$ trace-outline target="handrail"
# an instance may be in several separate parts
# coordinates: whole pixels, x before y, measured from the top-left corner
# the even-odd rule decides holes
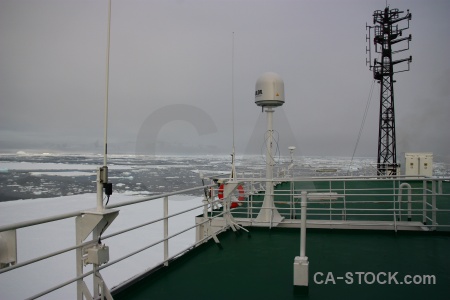
[[[208,185],[202,186],[181,190],[173,192],[165,193],[147,197],[143,197],[135,200],[127,201],[115,204],[111,204],[105,207],[110,209],[115,208],[126,206],[143,202],[159,199],[175,195],[179,195],[184,193],[202,189],[211,187],[216,186],[215,184],[212,184]]]
[[[268,209],[278,209],[284,216],[289,215],[294,217],[286,220],[286,224],[298,222],[295,218],[295,212],[300,210],[299,201],[293,200],[300,197],[302,191],[306,192],[310,191],[332,193],[338,199],[331,201],[306,201],[307,207],[305,211],[309,217],[318,217],[317,221],[325,221],[329,224],[346,224],[350,226],[356,226],[354,222],[364,221],[363,226],[377,226],[378,217],[385,218],[390,216],[395,218],[385,224],[392,224],[395,231],[401,226],[418,226],[402,222],[400,224],[402,212],[407,211],[409,222],[413,217],[416,219],[422,217],[424,221],[422,227],[434,230],[438,228],[449,228],[450,224],[438,224],[437,219],[437,209],[438,196],[450,196],[442,193],[442,185],[439,181],[447,179],[416,178],[406,180],[424,184],[420,187],[412,188],[410,184],[403,182],[405,178],[375,179],[371,176],[366,178],[362,177],[354,178],[344,177],[340,179],[322,177],[312,180],[322,182],[330,182],[327,188],[296,188],[295,182],[311,181],[306,179],[298,180],[294,178],[276,178],[269,181],[278,182],[292,182],[287,188],[273,193],[275,197],[284,196],[289,207],[268,207]],[[204,207],[208,213],[203,220],[178,232],[171,235],[165,235],[162,239],[148,244],[100,266],[95,270],[99,271],[152,247],[167,241],[188,231],[208,223],[215,219],[225,217],[228,212],[224,211],[219,211],[213,214],[212,207],[223,200],[206,201],[206,197],[204,203],[195,206],[170,215],[164,213],[163,217],[152,220],[102,236],[101,240],[105,240],[155,223],[168,220],[176,216]],[[253,198],[258,196],[258,190],[254,188],[257,184],[268,181],[264,178],[236,179],[247,184],[247,200],[241,201],[246,204],[246,210],[231,210],[231,214],[236,216],[243,215],[252,223],[257,223],[254,216],[261,202]],[[80,216],[84,214],[82,210],[8,225],[0,226],[0,232],[9,230],[13,230],[36,225]],[[139,198],[109,205],[108,209],[116,208],[164,198],[189,192],[214,187],[214,192],[217,188],[216,183],[173,192]],[[10,266],[0,270],[0,274],[55,256],[90,245],[96,241],[95,237],[91,240]],[[394,185],[386,188],[371,188],[365,189],[348,187],[345,182],[356,181],[394,181]],[[90,271],[38,294],[32,297],[39,297],[71,283],[92,275],[95,271]],[[408,187],[408,208],[403,210],[401,206],[404,187]],[[211,235],[202,238],[186,249],[179,252],[180,254],[212,237]],[[177,255],[165,256],[161,264],[164,264]],[[333,181],[343,181],[344,185],[331,186]],[[450,209],[439,208],[440,213],[449,213]],[[375,205],[372,207],[361,207],[361,204]],[[358,199],[358,197],[372,197],[367,200]],[[431,181],[431,189],[427,188]],[[368,218],[363,220],[357,216]],[[244,219],[236,219],[238,223]],[[418,207],[422,202],[423,208]],[[425,223],[431,220],[431,224]],[[342,220],[336,219],[342,217]]]
[[[408,221],[411,221],[411,208],[412,204],[411,185],[407,183],[401,183],[398,189],[399,191],[398,199],[399,209],[399,220],[401,220],[401,212],[402,194],[403,188],[407,188],[408,190]]]
[[[67,252],[93,244],[96,242],[91,240],[78,245],[73,246],[57,251],[20,263],[1,269],[0,270],[0,274],[28,265],[33,263],[53,257]],[[102,236],[102,241],[107,239],[130,231],[146,226],[159,222],[167,218],[163,217],[158,219],[157,219],[138,225],[129,228],[110,234]],[[169,218],[191,211],[204,206],[203,204],[168,216],[166,217]]]
[[[0,226],[0,232],[19,229],[61,220],[82,216],[86,212],[82,211],[76,211],[67,213],[12,224]],[[72,246],[21,262],[11,265],[0,270],[0,274],[6,273],[13,270],[41,261],[53,257],[63,254],[67,252],[82,248],[96,243],[95,237],[93,240],[86,241],[77,245]],[[163,198],[167,198],[170,196],[177,195],[214,186],[212,183],[211,185],[201,186],[182,190],[174,192],[161,194],[148,197],[139,198],[134,200],[119,203],[108,206],[108,208],[119,207]],[[148,225],[180,215],[202,207],[205,205],[203,204],[197,206],[148,222],[107,235],[103,236],[102,239],[106,239]],[[39,297],[71,283],[75,282],[87,276],[91,275],[94,271],[91,271],[50,289],[32,297]],[[179,235],[200,225],[197,224],[172,235],[171,235],[158,242],[152,244],[141,251]],[[104,265],[96,270],[102,269],[126,258],[130,257],[130,253],[127,256]]]
[[[0,232],[19,229],[22,228],[38,225],[43,224],[50,222],[57,221],[65,219],[74,217],[79,216],[82,214],[80,211],[75,211],[77,212],[73,212],[62,214],[55,216],[41,218],[28,221],[20,222],[8,225],[0,226]]]
[[[0,226],[0,232],[19,229],[51,222],[79,216],[84,213],[81,211],[76,211],[54,216],[47,217],[21,222]],[[148,197],[143,197],[135,200],[123,202],[106,206],[109,209],[121,207],[134,204],[164,198],[162,197],[177,195],[192,191],[198,190],[215,186],[213,183],[209,185],[196,187],[182,190],[174,192],[160,194]]]
[[[435,178],[421,175],[400,175],[385,177],[379,177],[375,175],[371,176],[357,176],[359,177],[351,176],[322,176],[318,177],[312,176],[286,177],[280,177],[269,179],[262,177],[238,177],[234,179],[237,181],[244,181],[246,182],[255,181],[268,182],[266,181],[279,182],[284,182],[297,181],[295,182],[310,181],[362,181],[367,179],[381,181],[393,181],[408,180],[421,182],[424,180],[450,180],[450,177]],[[215,177],[221,179],[227,179],[227,177]]]
[[[450,228],[450,224],[438,224],[437,217],[442,215],[442,213],[448,214],[449,209],[438,208],[436,207],[438,196],[444,196],[440,199],[449,199],[450,194],[443,194],[443,181],[450,181],[448,177],[402,176],[381,178],[372,176],[348,177],[338,177],[291,178],[276,178],[271,181],[275,183],[281,182],[290,183],[283,189],[278,189],[273,193],[274,197],[284,196],[286,200],[275,199],[275,205],[289,205],[289,207],[274,207],[269,209],[277,209],[284,212],[283,216],[289,218],[296,217],[295,209],[299,209],[299,202],[293,201],[293,197],[298,197],[300,193],[297,186],[294,189],[293,182],[304,182],[308,183],[312,181],[315,185],[307,186],[302,186],[301,190],[319,192],[338,192],[339,197],[343,197],[343,200],[334,200],[333,205],[337,204],[339,206],[327,208],[315,208],[308,212],[309,215],[320,215],[314,212],[324,212],[319,216],[326,216],[325,212],[335,212],[340,210],[343,214],[336,214],[346,220],[346,212],[368,212],[361,214],[349,213],[348,216],[355,220],[354,216],[361,215],[366,219],[372,216],[390,215],[396,218],[405,213],[408,213],[408,220],[415,218],[423,214],[423,218],[422,227],[431,227],[432,231],[438,228]],[[357,181],[393,182],[393,185],[380,188],[351,188],[344,183]],[[414,183],[418,185],[408,190],[408,205],[407,209],[402,209],[400,203],[397,209],[395,204],[398,200],[394,197],[400,197],[405,193],[399,190],[399,186],[406,181],[412,185]],[[249,194],[249,199],[254,205],[250,204],[247,208],[248,217],[254,222],[253,218],[260,202],[254,198],[259,192]],[[253,178],[249,179],[241,178],[237,178],[241,181],[246,180],[251,186],[249,190],[254,191],[253,186],[257,186],[261,180],[263,182],[268,180],[261,178]],[[375,208],[366,210],[357,203],[373,205]],[[393,208],[387,209],[383,204],[392,203]],[[427,220],[432,220],[433,227],[427,225]],[[416,206],[423,201],[422,209]],[[342,184],[335,185],[330,184],[338,181]],[[236,212],[235,215],[243,215],[243,212]],[[449,218],[439,217],[446,222]],[[358,197],[366,197],[361,202]],[[418,224],[413,222],[415,227],[419,229]],[[366,191],[370,191],[361,193],[358,191]],[[419,186],[424,182],[423,187]],[[289,213],[289,211],[294,211],[294,213]],[[430,212],[430,216],[425,215]],[[327,188],[327,182],[330,183]],[[418,199],[422,196],[422,200]],[[377,212],[385,212],[380,214]],[[424,184],[427,182],[431,184]]]
[[[139,253],[170,239],[210,221],[209,219],[184,229],[180,231],[158,241],[152,243],[121,257],[107,263],[97,268],[97,272],[115,264]],[[81,275],[66,281],[58,285],[32,296],[26,299],[35,299],[43,296],[54,291],[84,278],[93,274],[94,270],[84,273]],[[166,217],[154,220],[150,222],[146,223],[146,225],[137,226],[124,230],[102,237],[102,239],[106,239],[120,234],[125,233],[131,230],[141,227],[175,216],[191,211],[198,208],[203,207],[203,203],[202,205],[179,212]],[[72,247],[63,252],[62,253],[82,247],[93,243],[93,241],[89,241],[80,245]],[[213,219],[220,217],[224,214],[223,212],[213,217]],[[49,258],[55,255],[46,255],[49,257],[43,257],[38,260]],[[184,253],[187,249],[185,249],[179,253]],[[6,272],[11,270],[15,268],[12,268],[5,271]],[[200,243],[196,243],[194,247],[198,245]],[[178,193],[176,193],[170,193],[174,195]],[[154,200],[153,198],[148,200]],[[167,260],[166,258],[163,263]],[[57,255],[61,253],[57,253]]]
[[[93,270],[82,274],[82,275],[76,277],[66,281],[58,285],[48,289],[44,291],[34,295],[26,299],[35,299],[43,296],[63,287],[93,274],[95,270]],[[139,253],[143,251],[161,243],[166,239],[164,239],[153,243],[135,251],[127,255],[105,264],[97,268],[98,271],[102,270],[123,260]],[[182,231],[172,235],[170,237],[166,238],[169,239],[198,226],[197,224]],[[187,250],[184,250],[180,252],[181,254]],[[202,223],[208,222],[207,220]],[[171,257],[177,257],[175,255]]]

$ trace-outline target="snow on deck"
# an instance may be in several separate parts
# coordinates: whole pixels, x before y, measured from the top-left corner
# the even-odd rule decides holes
[[[0,299],[23,299],[65,281],[75,277],[75,250],[62,255],[11,271],[0,275]],[[86,210],[95,206],[96,200],[96,194],[83,194],[51,198],[47,198],[0,202],[0,226],[69,212]],[[75,220],[72,218],[17,230],[18,246],[18,258],[20,262],[75,245]],[[101,272],[109,288],[117,285],[129,278],[161,262],[163,257],[161,245],[157,245],[151,250],[143,252],[123,262],[120,262]],[[162,221],[135,231],[102,241],[110,247],[110,261],[118,258],[132,251],[146,246],[163,238],[163,226]],[[109,234],[154,219],[162,217],[163,207],[162,198],[148,202],[122,207],[117,218],[107,230],[105,234]],[[190,196],[179,195],[169,197],[169,215],[201,204],[201,198]],[[173,218],[169,223],[169,235],[195,224],[194,216],[202,212],[202,208]],[[195,243],[195,231],[191,230],[169,241],[169,255],[173,255]],[[72,284],[45,296],[45,299],[76,299],[76,285]],[[112,194],[110,203],[116,203],[130,200],[134,198],[130,193]],[[86,281],[90,287],[91,280],[89,277]]]

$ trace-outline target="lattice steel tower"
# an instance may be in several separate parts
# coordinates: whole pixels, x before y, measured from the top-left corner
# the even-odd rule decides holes
[[[395,113],[394,104],[394,83],[393,74],[410,70],[409,69],[413,57],[392,61],[393,54],[403,51],[408,50],[411,39],[411,35],[401,38],[403,31],[409,28],[409,22],[411,19],[411,15],[408,10],[405,16],[401,16],[404,12],[386,7],[384,11],[380,10],[374,11],[373,18],[374,27],[366,25],[368,46],[365,51],[369,56],[365,63],[370,65],[370,69],[373,73],[374,79],[380,83],[380,100],[379,123],[377,170],[378,175],[396,175],[398,167],[396,153]],[[376,58],[372,61],[371,32],[375,31],[373,40],[374,46],[374,52],[381,56],[380,61]],[[394,71],[394,65],[405,62],[408,64],[403,69]],[[405,27],[399,29],[399,22],[404,20],[408,21]],[[406,41],[406,44],[397,44]]]

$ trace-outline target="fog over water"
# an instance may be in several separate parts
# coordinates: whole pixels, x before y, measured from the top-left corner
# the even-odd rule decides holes
[[[232,146],[232,97],[235,102],[235,136],[236,152],[241,155],[259,154],[265,131],[265,115],[254,103],[254,83],[263,72],[275,71],[285,80],[286,104],[275,112],[275,128],[279,133],[279,148],[282,155],[288,155],[287,146],[297,146],[297,155],[329,155],[350,157],[353,152],[374,76],[366,65],[366,23],[372,25],[373,11],[384,9],[384,1],[323,1],[289,0],[235,1],[173,0],[165,1],[112,0],[109,103],[109,152],[113,154],[141,152],[140,145],[148,145],[142,150],[148,154],[230,154]],[[103,146],[107,20],[108,1],[0,0],[0,152],[32,151],[51,152],[102,152]],[[413,56],[410,72],[395,74],[395,95],[398,157],[405,152],[433,152],[438,159],[449,161],[450,137],[450,88],[450,40],[446,38],[450,29],[450,1],[425,1],[389,1],[390,8],[410,9],[412,20],[405,35],[412,34],[410,50],[396,54],[395,59]],[[376,82],[356,156],[377,157],[379,86]]]

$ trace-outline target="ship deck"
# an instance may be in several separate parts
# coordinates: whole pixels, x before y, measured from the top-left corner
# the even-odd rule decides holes
[[[238,235],[230,230],[219,235],[220,247],[211,240],[170,263],[168,267],[158,269],[135,283],[115,293],[114,299],[180,299],[188,297],[198,299],[361,299],[362,295],[367,299],[447,299],[450,292],[450,257],[448,253],[450,246],[450,234],[446,232],[381,231],[321,229],[307,229],[307,255],[309,259],[309,289],[297,291],[293,286],[293,267],[294,257],[299,255],[300,230],[292,228],[274,228],[248,227],[250,234],[240,231]],[[407,275],[433,275],[436,279],[435,284],[409,284],[403,279]],[[353,281],[350,285],[346,272],[351,272]],[[389,273],[393,275],[398,272],[394,279],[389,280]],[[365,272],[361,276],[356,272]],[[379,277],[379,282],[374,275]]]
[[[268,227],[251,226],[252,222],[245,221],[250,212],[250,220],[259,209],[257,204],[249,202],[234,211],[233,215],[249,232],[228,230],[219,234],[220,245],[211,240],[172,260],[167,267],[163,265],[117,289],[113,293],[114,299],[179,299],[187,297],[201,299],[362,299],[447,299],[450,294],[450,257],[448,253],[450,246],[450,233],[447,227],[412,227],[408,230],[396,230],[404,223],[392,221],[392,204],[396,201],[392,191],[398,188],[389,181],[373,181],[333,182],[321,181],[295,182],[294,190],[335,191],[346,196],[348,202],[308,203],[308,226],[306,238],[306,255],[309,260],[309,288],[293,288],[293,259],[300,254],[300,232],[298,220],[300,216],[300,204],[292,198],[289,183],[278,184],[275,190],[275,204],[288,221],[284,226]],[[437,216],[445,224],[449,223],[448,211],[450,204],[447,196],[450,192],[450,182],[443,182],[442,191],[445,196],[436,196],[437,207],[446,211],[437,211]],[[419,182],[410,182],[413,188],[412,211],[422,207],[423,192],[419,189],[429,184]],[[352,226],[357,223],[363,224],[367,218],[384,225],[384,230],[377,230],[377,226]],[[422,214],[413,214],[411,224],[422,224]],[[351,213],[362,207],[369,208],[368,215]],[[249,197],[256,202],[262,199],[261,193]],[[365,203],[366,199],[373,199],[369,193],[376,193],[376,201]],[[403,214],[400,218],[405,220],[406,204],[402,203]],[[327,206],[334,209],[320,210]],[[338,229],[347,226],[354,229]],[[347,214],[343,216],[343,205]],[[212,215],[221,213],[215,210]],[[320,223],[327,226],[315,226]],[[289,210],[282,210],[290,205]]]

